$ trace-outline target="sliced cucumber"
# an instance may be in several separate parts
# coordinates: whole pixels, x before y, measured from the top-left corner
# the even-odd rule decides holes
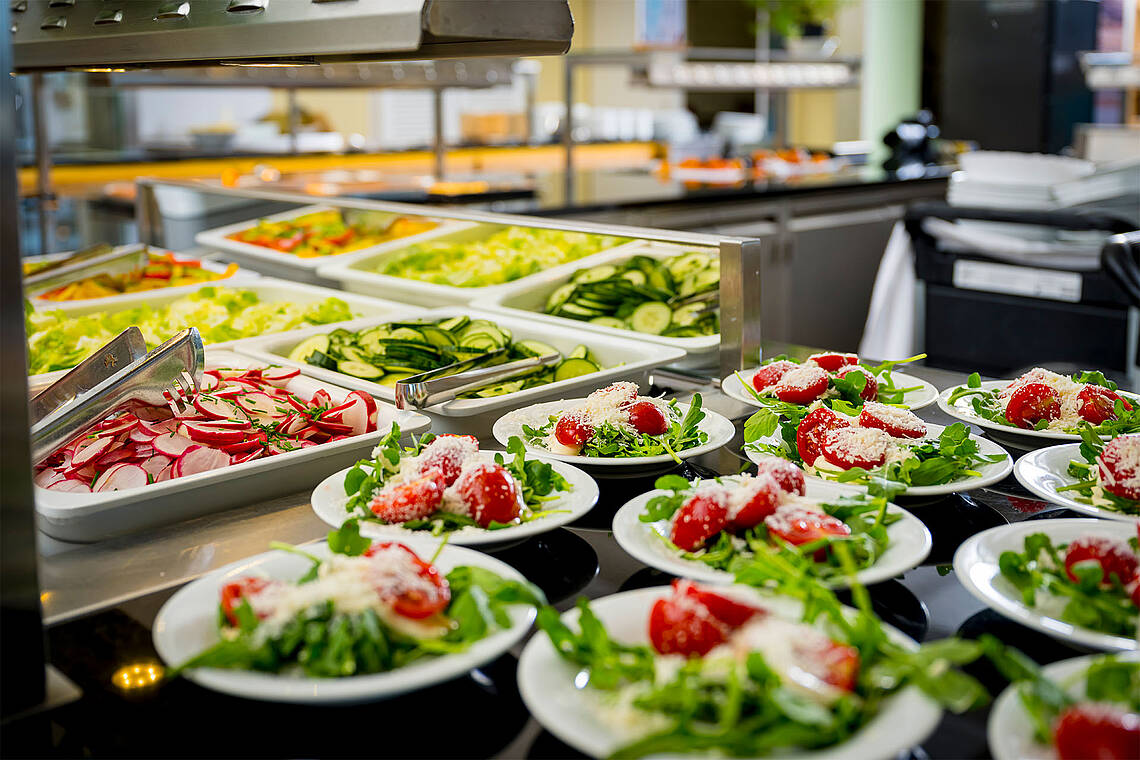
[[[675,325],[683,327],[693,325],[698,319],[706,305],[702,303],[695,303],[679,307],[673,311],[672,320]]]
[[[545,311],[549,313],[554,311],[568,301],[575,291],[577,286],[573,283],[569,283],[556,288],[547,299]]]
[[[367,363],[367,360],[362,351],[349,345],[344,345],[340,347],[339,352],[340,356],[345,360],[352,362],[356,362]]]
[[[587,357],[589,353],[589,349],[584,345],[578,345],[567,354],[567,359],[582,359]]]
[[[715,270],[707,269],[696,274],[693,279],[693,286],[695,294],[719,287],[720,274],[719,269]]]
[[[647,277],[642,271],[634,269],[622,273],[621,277],[627,280],[637,286],[645,285],[647,282]]]
[[[336,367],[338,372],[354,377],[371,380],[380,378],[385,374],[383,370],[370,364],[361,362],[344,360],[337,363]]]
[[[514,345],[515,349],[521,354],[528,357],[535,357],[542,356],[553,353],[559,353],[557,349],[550,345],[536,340],[524,340],[518,342]]]
[[[318,335],[309,338],[300,343],[292,350],[288,356],[290,361],[299,362],[305,362],[310,355],[315,351],[324,354],[328,354],[330,342],[328,335]]]
[[[611,265],[601,265],[588,269],[579,271],[573,276],[572,281],[576,283],[592,283],[607,279],[615,275],[618,271],[616,267]]]
[[[470,318],[464,315],[446,319],[439,322],[437,326],[440,328],[454,333],[464,328],[470,322]]]
[[[325,369],[336,370],[337,366],[337,362],[327,354],[319,351],[313,351],[303,360],[309,364]]]
[[[420,332],[429,343],[437,347],[443,348],[457,345],[457,341],[450,331],[445,330],[433,325],[429,325],[420,329]]]
[[[604,317],[597,317],[589,320],[591,324],[608,327],[616,329],[626,329],[626,324],[622,320],[612,317],[602,316]]]
[[[675,281],[668,268],[664,266],[660,266],[649,273],[648,280],[648,284],[655,289],[669,293],[675,292]]]
[[[394,387],[396,383],[414,375],[417,372],[400,372],[387,374],[381,379],[376,382],[381,385],[390,387]]]
[[[604,316],[606,310],[601,310],[594,308],[587,308],[574,303],[566,303],[559,310],[561,314],[569,315],[574,318],[590,318],[598,316]]]
[[[475,395],[482,398],[487,398],[500,396],[516,392],[522,389],[524,384],[523,380],[517,380],[503,383],[487,387],[476,391]]]
[[[630,324],[633,330],[644,333],[658,335],[665,331],[672,320],[672,310],[664,303],[657,301],[642,303],[630,314]]]
[[[556,382],[593,373],[598,372],[600,368],[592,362],[583,358],[571,358],[564,361],[556,368],[554,376]]]
[[[707,268],[710,257],[702,253],[693,252],[684,254],[669,261],[668,266],[672,277],[676,280],[681,280],[692,274]]]
[[[422,344],[428,342],[424,335],[420,330],[404,327],[400,327],[391,332],[388,339],[413,342]]]

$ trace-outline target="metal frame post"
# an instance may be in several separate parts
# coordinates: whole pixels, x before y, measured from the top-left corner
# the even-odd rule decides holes
[[[52,220],[54,215],[55,203],[51,180],[51,153],[47,132],[46,103],[44,95],[43,74],[38,72],[32,75],[31,92],[37,178],[38,217],[40,237],[40,253],[45,254],[54,252],[54,238]]]
[[[761,357],[761,314],[762,300],[761,271],[764,243],[759,240],[723,240],[720,245],[721,277],[720,281],[721,333],[720,364],[722,377],[757,363]]]
[[[573,138],[573,106],[574,102],[573,83],[573,61],[566,56],[563,60],[564,74],[564,93],[565,111],[562,138],[565,153],[564,158],[564,197],[563,202],[567,205],[572,205],[574,192]]]
[[[446,171],[446,151],[444,131],[443,102],[443,87],[432,87],[433,131],[433,175],[437,181],[443,179]]]

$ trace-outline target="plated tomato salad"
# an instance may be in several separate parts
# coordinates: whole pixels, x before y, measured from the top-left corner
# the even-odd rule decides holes
[[[1089,426],[1082,431],[1082,443],[1079,449],[1083,459],[1069,461],[1068,474],[1076,478],[1078,482],[1056,488],[1057,493],[1072,492],[1074,500],[1121,513],[1140,516],[1140,434],[1122,435],[1107,442],[1103,440]]]
[[[49,490],[72,493],[98,493],[127,490],[376,431],[378,412],[376,401],[366,393],[352,392],[338,405],[323,388],[306,399],[284,388],[300,371],[277,367],[246,369],[205,369],[199,392],[181,409],[171,401],[169,408],[135,403],[58,449],[36,466],[35,484]]]
[[[238,578],[221,586],[218,607],[218,643],[176,667],[172,675],[194,668],[211,667],[326,678],[339,678],[394,670],[418,660],[459,652],[505,625],[504,609],[513,604],[542,604],[542,592],[527,583],[505,579],[485,568],[458,565],[445,575],[429,558],[422,557],[407,545],[394,542],[372,543],[358,534],[354,524],[329,535],[330,556],[321,559],[292,546],[273,544],[276,548],[302,555],[313,562],[309,572],[295,581],[253,576]]]
[[[359,462],[345,477],[346,511],[349,516],[440,534],[465,528],[495,530],[536,520],[553,513],[543,505],[570,491],[570,484],[549,463],[526,457],[522,441],[512,438],[506,456],[498,452],[492,457],[480,453],[478,439],[468,435],[424,435],[408,447],[400,448],[400,427],[394,425],[373,451],[373,459]]]
[[[922,387],[897,387],[889,369],[903,362],[888,362],[872,367],[861,364],[857,353],[819,352],[800,362],[783,355],[767,360],[747,381],[740,379],[760,402],[769,399],[787,404],[806,405],[819,401],[826,403],[833,399],[840,399],[857,407],[868,401],[902,404],[906,393]],[[920,360],[921,355],[904,361]]]

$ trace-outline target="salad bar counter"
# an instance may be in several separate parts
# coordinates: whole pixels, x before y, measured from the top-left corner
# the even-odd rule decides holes
[[[825,483],[776,457],[759,457],[744,444],[773,407],[762,394],[742,400],[690,375],[656,371],[648,388],[612,384],[586,399],[563,403],[515,436],[422,436],[412,445],[394,428],[361,463],[299,493],[87,545],[44,539],[41,581],[52,663],[85,692],[78,702],[7,728],[6,746],[51,755],[146,755],[178,731],[180,755],[217,752],[214,732],[184,732],[186,715],[215,725],[233,717],[274,730],[228,732],[225,753],[244,756],[356,756],[376,752],[375,740],[349,727],[377,719],[411,725],[426,714],[445,715],[450,730],[391,734],[384,753],[404,757],[549,757],[737,754],[754,757],[785,746],[816,746],[827,757],[1044,757],[1133,757],[1136,745],[1137,617],[1135,603],[1099,582],[1102,567],[1135,574],[1135,525],[1088,518],[1032,495],[1005,471],[997,482],[966,473],[961,487],[919,497],[896,488]],[[625,454],[589,447],[563,452],[567,435],[627,429],[680,455],[654,466],[613,467]],[[879,380],[944,389],[970,385],[961,374],[914,366]],[[956,419],[932,404],[916,411],[922,426],[952,428]],[[359,578],[387,600],[362,616],[337,617],[376,592],[355,588]],[[764,352],[812,367],[808,349],[766,345]],[[741,681],[725,681],[725,655],[741,656]],[[1114,561],[1102,554],[1106,546],[1124,547]],[[1105,724],[1081,729],[1091,715]]]
[[[216,732],[185,732],[187,715],[218,725],[237,714],[258,730],[228,732],[223,753],[239,756],[361,756],[378,750],[355,726],[444,715],[450,731],[386,732],[385,756],[594,757],[694,756],[1128,758],[1140,744],[1140,554],[1140,400],[1095,370],[1068,377],[1039,368],[1006,382],[925,368],[919,356],[872,363],[852,354],[759,343],[761,247],[755,241],[481,214],[349,201],[342,207],[310,207],[201,232],[203,271],[227,275],[153,290],[28,304],[29,385],[35,397],[32,432],[40,594],[52,664],[83,691],[79,701],[5,726],[5,747],[35,755],[147,756],[174,734],[187,757],[219,753]],[[59,263],[58,278],[91,268],[81,259]]]

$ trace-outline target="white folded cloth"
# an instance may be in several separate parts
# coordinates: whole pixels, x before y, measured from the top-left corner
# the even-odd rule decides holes
[[[876,276],[871,301],[859,350],[860,356],[883,360],[902,359],[920,352],[920,341],[916,328],[916,283],[913,246],[902,221],[895,223]]]

